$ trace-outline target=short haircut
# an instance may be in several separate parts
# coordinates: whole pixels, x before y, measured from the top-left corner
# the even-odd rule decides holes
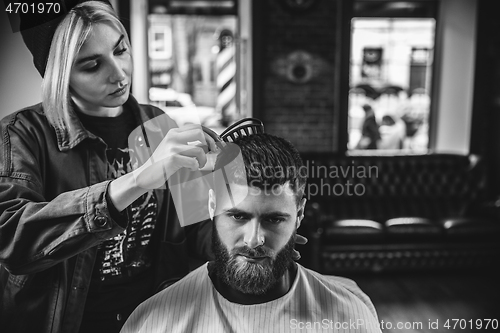
[[[261,133],[239,137],[229,144],[229,148],[233,145],[236,145],[242,156],[245,171],[243,172],[241,168],[231,168],[230,160],[234,158],[234,149],[227,149],[227,148],[220,153],[215,164],[215,170],[223,168],[232,175],[229,178],[232,182],[258,188],[262,190],[269,190],[278,185],[283,185],[289,181],[290,188],[296,196],[297,203],[299,203],[303,196],[307,180],[307,171],[304,165],[299,152],[288,140],[266,133]]]
[[[42,82],[42,101],[45,113],[49,121],[53,126],[69,130],[69,123],[71,106],[70,89],[70,76],[72,68],[78,53],[92,31],[94,25],[100,23],[106,23],[110,24],[116,28],[125,36],[124,40],[127,46],[130,47],[130,43],[127,32],[111,6],[99,1],[87,1],[73,7],[59,24],[56,30],[51,44],[44,76]]]

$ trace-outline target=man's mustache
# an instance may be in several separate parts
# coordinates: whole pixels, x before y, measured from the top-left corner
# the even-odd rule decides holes
[[[239,255],[241,255],[249,257],[268,257],[272,258],[275,254],[274,251],[267,249],[262,246],[256,247],[257,248],[252,248],[245,246],[241,246],[243,247],[238,247],[233,249],[231,252],[232,256]]]

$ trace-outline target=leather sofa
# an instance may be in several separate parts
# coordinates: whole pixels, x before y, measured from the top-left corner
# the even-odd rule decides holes
[[[481,159],[476,155],[436,154],[389,156],[375,155],[340,156],[311,153],[302,155],[308,174],[308,184],[306,190],[308,201],[303,232],[309,239],[307,260],[310,267],[324,274],[333,274],[355,272],[387,272],[417,270],[481,269],[488,269],[500,261],[500,217],[495,203],[488,198],[486,171]]]

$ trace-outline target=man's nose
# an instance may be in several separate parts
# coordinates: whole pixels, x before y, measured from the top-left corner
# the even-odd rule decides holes
[[[260,223],[257,219],[252,219],[251,221],[247,223],[245,233],[244,239],[245,245],[251,248],[256,248],[263,245],[265,242],[265,238],[264,231]]]

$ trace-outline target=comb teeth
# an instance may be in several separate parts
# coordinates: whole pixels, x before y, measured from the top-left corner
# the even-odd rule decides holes
[[[262,121],[256,118],[244,118],[229,126],[220,136],[222,140],[227,142],[231,142],[235,141],[239,137],[248,136],[254,134],[260,133],[264,133],[264,126]]]

